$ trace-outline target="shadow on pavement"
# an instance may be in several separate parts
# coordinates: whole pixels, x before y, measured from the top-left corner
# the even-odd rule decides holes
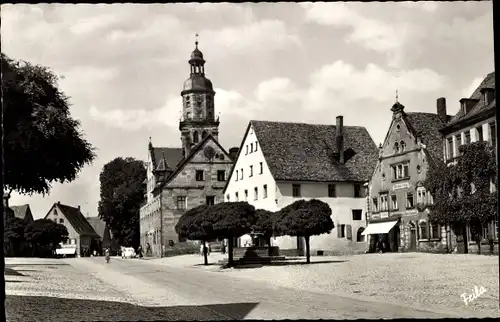
[[[18,271],[11,268],[5,267],[4,272],[5,276],[25,276],[25,275],[19,272]]]
[[[194,306],[150,307],[139,306],[127,303],[108,301],[69,299],[53,297],[23,296],[8,295],[5,301],[8,321],[115,321],[177,321],[196,320],[203,321],[226,320],[243,320],[259,303],[238,303]]]
[[[304,260],[298,261],[296,260],[292,261],[288,261],[272,262],[268,264],[265,265],[268,266],[285,266],[304,265],[313,265],[318,264],[337,263],[341,263],[348,262],[345,260],[328,260],[316,261],[308,263],[306,263],[305,258]]]

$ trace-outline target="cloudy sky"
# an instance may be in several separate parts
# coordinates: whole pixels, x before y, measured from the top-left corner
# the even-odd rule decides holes
[[[494,70],[492,11],[492,2],[340,3],[305,3],[122,5],[67,5],[53,4],[31,5],[2,5],[2,51],[11,57],[51,67],[60,78],[60,88],[72,99],[71,115],[80,120],[87,139],[98,149],[98,159],[82,171],[78,179],[68,184],[55,184],[49,197],[12,195],[11,204],[29,203],[36,218],[43,217],[53,202],[59,201],[71,205],[81,205],[85,214],[96,216],[99,197],[99,174],[104,164],[118,156],[146,159],[148,138],[151,134],[154,146],[181,146],[178,125],[181,108],[180,90],[189,73],[188,58],[194,47],[194,34],[199,33],[200,48],[206,59],[206,75],[214,83],[216,113],[220,113],[220,142],[228,149],[239,144],[250,119],[323,123],[334,123],[336,115],[344,115],[344,124],[365,126],[377,144],[383,140],[391,118],[390,106],[395,102],[395,90],[399,89],[399,99],[408,111],[435,112],[437,97],[446,97],[449,115],[457,112],[460,98],[469,96],[484,76]]]

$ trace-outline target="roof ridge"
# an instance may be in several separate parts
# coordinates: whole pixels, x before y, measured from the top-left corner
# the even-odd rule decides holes
[[[279,121],[275,121],[257,120],[251,120],[250,122],[270,123],[290,124],[304,125],[315,126],[324,126],[326,127],[331,126],[336,127],[336,124],[327,124],[311,123],[295,122]],[[345,125],[344,123],[343,127],[346,128],[361,128],[366,129],[366,126],[356,125]]]

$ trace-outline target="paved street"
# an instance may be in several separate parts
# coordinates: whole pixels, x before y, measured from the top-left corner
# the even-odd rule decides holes
[[[340,296],[327,292],[303,290],[281,286],[274,283],[244,279],[215,271],[169,266],[154,260],[125,260],[113,258],[110,264],[106,264],[103,257],[57,260],[38,264],[37,271],[26,267],[34,268],[36,259],[30,259],[30,263],[23,263],[23,259],[17,261],[7,260],[7,266],[17,270],[25,276],[17,278],[20,283],[15,283],[13,275],[7,278],[7,309],[11,321],[42,321],[47,319],[28,316],[18,306],[30,307],[30,313],[41,315],[44,307],[50,305],[54,318],[50,321],[95,320],[121,320],[125,317],[130,320],[203,320],[262,319],[351,319],[366,318],[370,319],[387,318],[435,318],[465,316],[458,312],[431,311],[421,308],[404,306]],[[14,297],[18,295],[36,295],[30,298]],[[29,286],[30,277],[38,282]],[[60,311],[63,317],[54,313]]]
[[[231,319],[290,319],[309,318],[318,319],[398,318],[402,317],[427,318],[453,317],[453,313],[434,312],[389,304],[371,302],[342,297],[320,292],[313,292],[277,286],[267,283],[240,279],[215,272],[185,268],[170,267],[146,260],[130,260],[114,259],[107,265],[102,258],[65,259],[80,272],[92,275],[109,284],[119,292],[126,293],[140,304],[151,306],[193,306],[179,314],[189,313],[189,317],[197,319],[196,315],[210,315],[212,319],[220,319],[225,317]],[[206,305],[215,305],[212,307],[200,307]]]

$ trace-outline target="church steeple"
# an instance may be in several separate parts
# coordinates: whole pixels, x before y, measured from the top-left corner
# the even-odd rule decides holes
[[[183,98],[183,105],[182,118],[179,125],[181,133],[181,138],[185,156],[189,154],[192,147],[202,140],[206,135],[210,134],[218,139],[218,129],[219,121],[215,119],[214,98],[215,94],[212,83],[209,79],[205,77],[205,62],[203,54],[199,48],[198,34],[196,34],[195,47],[189,58],[190,72],[190,77],[184,82],[183,91],[180,93]]]

